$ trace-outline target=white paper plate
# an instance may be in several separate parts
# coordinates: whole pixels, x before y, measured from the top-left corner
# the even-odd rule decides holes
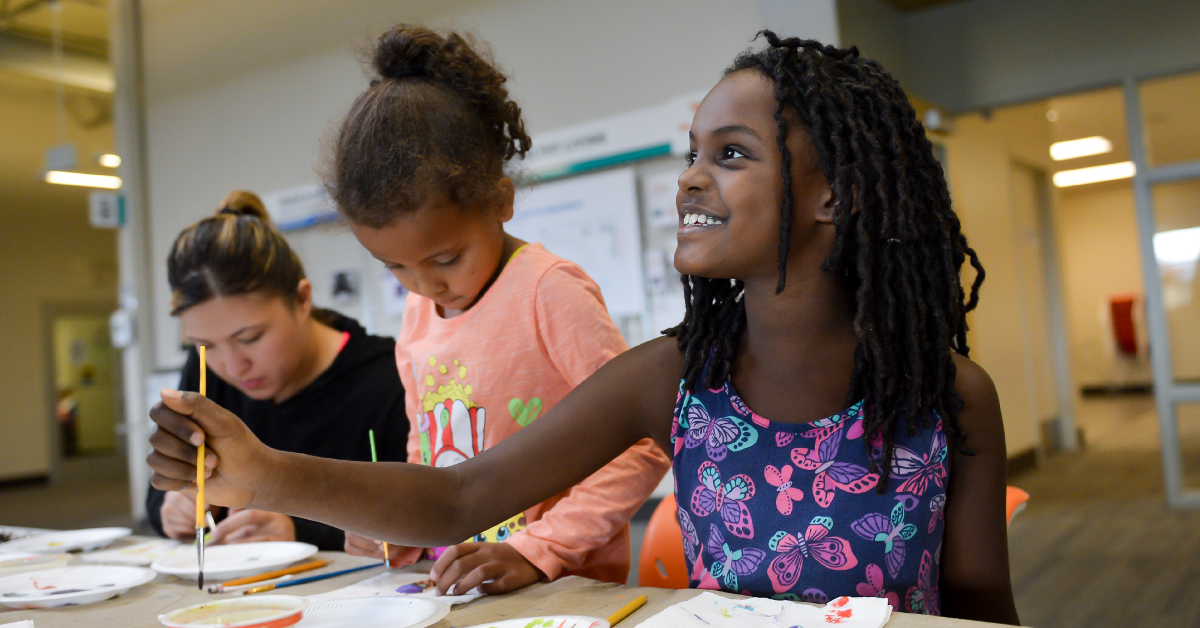
[[[172,611],[158,617],[160,622],[172,628],[210,627],[215,628],[248,628],[256,626],[269,626],[279,628],[292,625],[299,621],[309,602],[303,597],[283,595],[261,596],[229,598],[190,606]]]
[[[406,597],[371,597],[330,600],[312,604],[305,612],[297,628],[331,628],[347,626],[358,628],[421,628],[432,625],[446,616],[450,611],[450,605],[436,600]]]
[[[131,529],[123,527],[112,527],[65,531],[53,531],[40,533],[5,543],[0,545],[0,552],[61,553],[77,550],[87,551],[106,547],[116,540],[131,535]]]
[[[37,554],[28,553],[24,554],[0,554],[0,577],[32,571],[40,571],[66,567],[70,560],[71,556],[66,554]]]
[[[82,561],[90,563],[142,566],[148,566],[157,559],[168,556],[181,551],[190,551],[195,554],[194,545],[186,545],[177,541],[162,539],[157,539],[133,545],[84,554],[80,557]]]
[[[470,628],[541,628],[545,627],[560,628],[610,628],[610,624],[606,620],[593,617],[566,615],[544,615],[546,616],[529,617],[517,619],[511,619],[479,624]]]
[[[146,568],[115,566],[79,566],[31,572],[0,578],[0,605],[16,608],[31,609],[86,604],[112,598],[133,588],[151,581],[156,577],[156,573]]]
[[[205,553],[205,580],[215,582],[247,576],[274,570],[314,555],[319,550],[311,544],[294,542],[261,542],[239,544],[208,546]],[[158,572],[193,580],[198,579],[198,559],[194,548],[157,559],[151,564],[151,568]]]

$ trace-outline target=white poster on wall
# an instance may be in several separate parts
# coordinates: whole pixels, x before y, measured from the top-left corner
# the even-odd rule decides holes
[[[509,233],[528,242],[539,242],[556,255],[579,264],[599,286],[612,317],[642,316],[645,296],[635,174],[633,169],[626,168],[540,184],[518,192],[513,220],[505,226]]]

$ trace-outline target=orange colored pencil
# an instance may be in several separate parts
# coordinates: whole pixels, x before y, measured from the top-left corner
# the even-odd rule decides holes
[[[227,588],[260,582],[284,576],[317,569],[328,565],[331,561],[321,560],[316,560],[305,563],[264,573],[232,580],[215,586],[219,588]]]

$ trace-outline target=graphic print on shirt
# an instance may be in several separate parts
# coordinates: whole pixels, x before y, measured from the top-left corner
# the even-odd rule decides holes
[[[449,375],[451,379],[440,385],[433,372],[427,373],[424,382],[428,388],[421,398],[423,411],[418,420],[420,451],[423,464],[438,467],[449,467],[474,457],[483,451],[485,444],[486,410],[471,401],[473,386],[463,382],[468,372],[467,366],[455,359],[450,367],[438,361],[435,355],[431,355],[427,364],[440,375]],[[503,542],[526,527],[526,514],[521,513],[467,540],[467,542]],[[515,398],[510,403],[510,411],[516,421],[524,426],[537,417],[541,410],[541,400],[535,397],[526,404]]]
[[[801,424],[778,424],[754,413],[728,383],[717,389],[684,390],[681,382],[672,428],[675,490],[684,554],[689,566],[691,587],[820,604],[838,596],[859,595],[885,598],[895,610],[932,614],[939,613],[938,577],[948,470],[944,457],[947,441],[941,416],[934,415],[912,432],[899,431],[893,444],[894,462],[884,474],[877,472],[884,444],[878,434],[865,441],[864,418],[870,411],[859,401],[836,415]],[[877,489],[886,476],[886,490]]]
[[[432,371],[427,373],[423,382],[428,389],[420,396],[422,411],[418,418],[418,426],[422,463],[437,467],[449,467],[471,458],[483,451],[486,420],[486,409],[478,406],[471,400],[472,385],[463,383],[469,369],[457,360],[453,360],[453,373],[445,363],[439,363],[435,355],[430,355],[428,362],[430,367],[442,375],[452,375],[447,382],[439,384]]]

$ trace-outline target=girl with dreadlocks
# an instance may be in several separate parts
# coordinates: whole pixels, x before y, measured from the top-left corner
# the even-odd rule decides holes
[[[894,78],[857,52],[764,33],[768,47],[740,55],[696,111],[687,168],[679,178],[677,268],[683,275],[688,312],[679,327],[610,361],[537,422],[468,462],[449,468],[311,460],[265,448],[224,411],[193,394],[167,391],[151,415],[160,427],[151,461],[159,488],[184,489],[193,476],[194,445],[204,440],[218,456],[207,485],[210,498],[222,504],[263,508],[327,522],[394,543],[433,546],[488,526],[581,480],[645,436],[673,453],[680,524],[693,587],[811,601],[856,594],[887,597],[897,609],[1018,624],[1009,581],[1004,505],[1006,452],[998,399],[988,374],[967,359],[965,313],[975,306],[983,271],[953,212],[943,174],[911,106]],[[976,272],[968,294],[959,279],[967,259]]]

